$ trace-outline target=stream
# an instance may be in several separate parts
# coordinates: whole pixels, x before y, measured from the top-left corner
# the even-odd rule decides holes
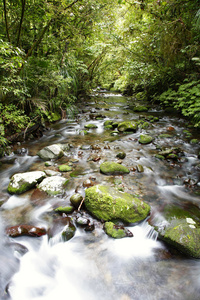
[[[76,115],[53,124],[40,139],[26,142],[14,146],[13,153],[9,156],[1,159],[0,174],[0,199],[1,203],[0,216],[0,299],[21,300],[62,300],[70,298],[76,300],[115,300],[191,300],[200,299],[200,260],[185,256],[158,239],[157,233],[147,220],[128,227],[134,236],[121,239],[113,239],[105,234],[102,223],[94,218],[95,230],[87,232],[82,227],[76,226],[76,232],[73,238],[66,242],[54,239],[50,243],[46,235],[39,237],[28,237],[24,236],[13,238],[6,236],[5,227],[21,224],[31,224],[49,229],[55,214],[54,209],[61,205],[65,206],[70,204],[70,197],[77,191],[84,196],[85,189],[90,184],[104,184],[119,188],[129,193],[140,195],[151,207],[151,218],[164,219],[163,210],[166,206],[176,205],[181,208],[199,210],[200,182],[200,162],[198,155],[200,147],[199,143],[191,143],[191,139],[198,138],[198,131],[186,127],[186,120],[175,114],[167,113],[155,105],[150,105],[148,112],[133,112],[133,100],[120,94],[103,91],[99,92],[94,91],[90,99],[79,104],[79,111]],[[70,160],[73,168],[73,176],[68,175],[70,180],[64,195],[50,198],[44,200],[32,198],[33,189],[21,195],[8,195],[7,188],[11,176],[15,173],[39,170],[50,169],[57,171],[57,165]],[[106,120],[122,121],[138,120],[142,118],[150,120],[149,116],[158,117],[157,122],[149,122],[148,128],[139,128],[135,133],[112,135],[110,130],[103,128]],[[67,155],[49,167],[37,156],[37,152],[44,147],[56,143],[69,143],[71,147]],[[101,163],[107,160],[118,161],[117,155],[121,150],[127,154],[121,163],[130,169],[129,175],[108,176],[100,173],[99,168]],[[180,147],[183,154],[178,160],[162,160],[155,157],[159,149],[169,147]],[[147,133],[153,137],[153,143],[145,145],[140,144],[138,140],[141,133]],[[84,125],[91,123],[97,125],[97,129],[89,129],[88,134],[84,134]],[[83,213],[92,218],[88,213]]]

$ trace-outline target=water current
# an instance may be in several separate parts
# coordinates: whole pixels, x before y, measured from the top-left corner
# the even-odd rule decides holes
[[[85,189],[84,182],[91,181],[95,183],[107,184],[120,188],[127,192],[140,195],[151,207],[151,218],[165,219],[162,212],[164,207],[174,205],[184,208],[192,208],[199,209],[199,199],[200,183],[199,178],[200,170],[198,154],[199,150],[199,144],[191,144],[191,138],[198,138],[198,132],[186,128],[186,121],[179,116],[166,113],[158,107],[152,105],[146,113],[133,112],[133,99],[117,94],[102,92],[79,104],[79,113],[75,116],[52,125],[50,130],[45,131],[42,138],[16,145],[12,154],[2,160],[0,175],[0,198],[1,202],[0,217],[0,299],[21,300],[62,300],[66,299],[83,300],[131,300],[194,300],[200,299],[200,260],[186,257],[157,239],[157,234],[147,220],[133,226],[128,226],[134,237],[117,240],[108,237],[104,232],[102,222],[95,221],[95,231],[88,232],[77,226],[75,236],[67,242],[56,241],[49,243],[47,236],[37,237],[25,237],[11,238],[5,235],[5,227],[21,224],[33,224],[37,226],[42,226],[48,229],[54,216],[53,212],[56,207],[69,204],[69,198],[76,190],[83,194]],[[67,158],[72,161],[75,172],[63,196],[51,197],[43,201],[32,201],[31,195],[33,190],[19,196],[7,194],[7,188],[10,178],[14,173],[47,169],[42,161],[36,154],[42,147],[57,143],[68,143],[72,145]],[[124,120],[137,120],[142,117],[152,116],[160,118],[157,122],[150,123],[149,127],[145,129],[140,128],[136,133],[123,134],[111,136],[111,130],[106,130],[103,125],[106,120],[113,120],[118,122]],[[124,151],[126,156],[122,163],[130,169],[130,174],[123,176],[109,176],[99,173],[99,165],[106,160],[117,161],[116,154],[120,151]],[[170,160],[160,160],[154,157],[159,148],[180,147],[184,155],[178,161]],[[154,138],[153,143],[146,145],[139,144],[138,140],[141,133],[148,133]],[[97,129],[90,129],[87,135],[83,135],[84,125],[90,123],[97,124]],[[55,161],[52,169],[56,170],[59,161]],[[142,172],[137,168],[142,165]],[[189,130],[190,139],[187,135]]]

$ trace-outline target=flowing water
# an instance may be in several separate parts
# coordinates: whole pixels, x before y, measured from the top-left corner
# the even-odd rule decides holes
[[[80,104],[79,113],[75,118],[60,121],[52,126],[39,140],[31,141],[15,147],[15,152],[2,161],[0,177],[0,197],[2,205],[0,212],[0,299],[23,300],[87,299],[122,300],[165,300],[172,299],[191,300],[200,299],[200,260],[185,257],[157,239],[157,234],[147,220],[128,228],[133,233],[134,237],[117,240],[108,237],[104,232],[102,223],[94,219],[95,230],[87,233],[83,228],[77,227],[75,236],[65,243],[55,239],[50,244],[46,235],[38,238],[28,237],[9,238],[5,234],[5,227],[20,224],[32,224],[36,226],[50,227],[54,216],[53,212],[56,207],[68,205],[70,196],[76,191],[84,195],[84,182],[107,184],[120,188],[127,192],[140,195],[145,201],[151,205],[151,218],[155,217],[164,222],[163,207],[174,205],[186,209],[199,209],[200,169],[198,156],[199,144],[190,144],[191,138],[198,137],[198,132],[193,132],[190,139],[185,134],[186,121],[175,115],[167,115],[160,108],[152,106],[147,113],[137,113],[132,110],[132,100],[117,94],[102,92],[93,96],[87,102]],[[37,151],[45,146],[55,143],[70,143],[72,147],[64,160],[72,161],[74,173],[64,195],[36,201],[31,198],[32,190],[20,196],[7,194],[9,179],[14,173],[45,169],[44,163],[37,155]],[[142,115],[148,117],[149,115],[158,116],[160,121],[152,123],[147,129],[139,129],[136,133],[124,134],[117,136],[111,136],[111,131],[104,129],[103,122],[110,119],[118,121],[139,119]],[[121,162],[131,170],[130,174],[123,176],[107,176],[99,173],[99,165],[106,160],[117,161],[116,154],[123,150],[127,157]],[[160,147],[180,147],[183,154],[178,161],[161,160],[154,158]],[[141,133],[149,133],[154,139],[153,143],[146,145],[139,144],[138,140]],[[86,136],[82,132],[86,123],[92,123],[98,125],[97,129],[91,129]],[[63,161],[56,162],[52,168],[57,171],[57,164]],[[169,137],[159,137],[164,133],[169,133]],[[94,119],[98,115],[104,116],[104,119]],[[140,164],[143,168],[141,173],[137,168]]]

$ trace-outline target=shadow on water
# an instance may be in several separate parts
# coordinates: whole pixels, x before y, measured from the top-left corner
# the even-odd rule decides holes
[[[0,175],[1,196],[0,236],[2,242],[0,248],[0,295],[1,299],[20,300],[61,300],[70,297],[77,300],[91,299],[144,300],[193,300],[200,299],[200,260],[185,257],[158,240],[157,234],[147,221],[128,227],[134,237],[117,240],[112,239],[105,235],[102,222],[95,220],[95,231],[87,232],[77,226],[75,236],[67,242],[49,243],[47,235],[39,238],[26,237],[10,238],[5,236],[5,227],[25,223],[39,225],[48,229],[55,217],[54,209],[60,205],[70,205],[69,197],[76,191],[83,195],[89,179],[92,184],[107,184],[118,188],[130,193],[139,195],[151,205],[153,215],[164,219],[163,211],[166,206],[175,204],[184,209],[193,211],[193,206],[199,209],[199,161],[198,156],[199,144],[192,145],[185,133],[185,122],[178,116],[167,116],[159,109],[152,106],[148,112],[134,112],[132,100],[115,93],[103,93],[92,96],[87,103],[79,104],[79,114],[72,120],[63,120],[53,125],[40,140],[27,142],[20,146],[26,148],[28,152],[24,156],[15,154],[13,164],[3,163]],[[64,175],[71,180],[63,196],[54,197],[33,201],[32,190],[20,196],[10,196],[6,191],[10,176],[17,172],[23,172],[33,170],[47,170],[58,171],[58,164],[71,162],[73,170],[71,175]],[[115,122],[146,119],[151,116],[160,118],[155,122],[150,122],[147,128],[140,127],[137,132],[112,136],[110,130],[104,128],[104,122],[111,119]],[[70,151],[59,161],[55,161],[53,166],[47,168],[37,156],[38,150],[53,143],[71,143]],[[119,151],[123,151],[127,154],[122,163],[130,168],[130,174],[126,176],[105,176],[99,172],[99,166],[103,161],[108,160],[119,161],[116,156]],[[155,157],[159,149],[173,147],[180,147],[183,154],[176,160],[160,160]],[[141,145],[138,141],[141,133],[150,134],[153,138],[153,143],[146,145]],[[91,123],[95,124],[97,128],[85,131],[85,125]]]

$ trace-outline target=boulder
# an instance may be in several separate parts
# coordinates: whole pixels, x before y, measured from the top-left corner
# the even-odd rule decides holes
[[[36,184],[41,182],[46,176],[44,172],[40,171],[34,171],[30,172],[20,173],[15,174],[12,176],[9,184],[7,189],[10,194],[21,194],[29,190],[35,186],[36,186]]]
[[[38,155],[41,159],[46,160],[57,159],[61,158],[64,154],[64,151],[68,151],[70,148],[71,147],[67,144],[52,144],[54,145],[47,146],[42,149],[38,152]]]
[[[38,185],[38,189],[45,192],[50,195],[55,195],[62,194],[64,190],[64,188],[68,181],[67,179],[60,176],[52,176],[47,178],[46,178]]]
[[[129,169],[122,165],[118,163],[114,162],[107,161],[103,163],[100,166],[100,171],[104,174],[109,175],[113,175],[128,174],[130,172]]]
[[[136,132],[138,127],[137,125],[138,124],[133,122],[127,121],[125,121],[118,124],[118,131],[121,132]]]
[[[84,203],[89,212],[93,214],[97,218],[104,221],[119,220],[129,223],[133,223],[141,221],[145,219],[149,214],[150,210],[150,206],[142,201],[137,197],[127,193],[119,191],[113,187],[100,185],[96,185],[85,190],[85,199]]]
[[[126,228],[122,226],[116,225],[112,222],[105,222],[104,228],[106,233],[110,236],[116,239],[122,238],[125,237],[133,237],[133,236],[132,232],[127,229]]]
[[[175,248],[184,254],[196,258],[200,258],[200,224],[199,220],[200,212],[199,208],[191,204],[184,209],[181,207],[175,205],[171,206],[166,206],[162,212],[162,216],[163,216],[161,220],[155,218],[152,225],[154,226],[159,235],[159,238]]]
[[[181,252],[189,256],[196,258],[200,258],[200,229],[199,224],[198,224],[191,218],[183,218],[181,219],[174,219],[169,222],[166,226],[158,228],[157,226],[157,229],[159,233],[159,237],[166,242],[171,245],[178,249]]]

